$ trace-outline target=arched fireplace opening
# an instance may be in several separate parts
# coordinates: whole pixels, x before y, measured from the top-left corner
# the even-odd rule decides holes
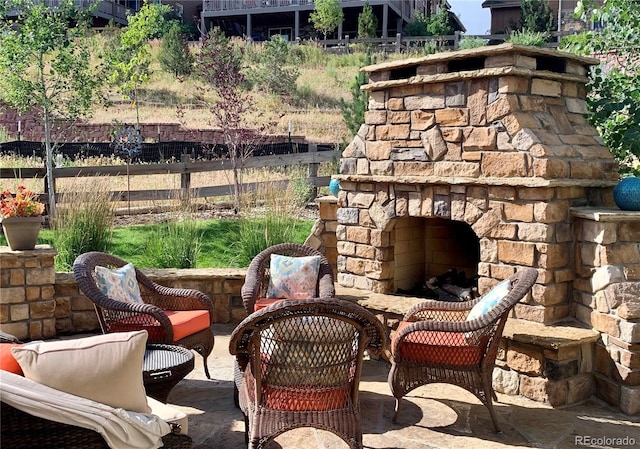
[[[404,217],[397,219],[392,236],[394,256],[394,283],[395,293],[445,300],[461,300],[468,292],[474,296],[477,291],[477,277],[480,258],[480,246],[479,239],[468,223],[441,218]]]

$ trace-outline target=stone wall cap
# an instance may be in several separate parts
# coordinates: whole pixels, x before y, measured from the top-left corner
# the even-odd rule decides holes
[[[594,221],[609,222],[617,222],[621,221],[630,222],[640,222],[640,211],[626,211],[614,208],[579,207],[581,208],[571,208],[570,212],[572,216],[582,218],[589,219]]]
[[[586,328],[580,323],[573,321],[568,321],[555,324],[545,324],[519,319],[510,318],[506,324],[503,333],[503,337],[507,339],[526,344],[531,344],[549,349],[558,349],[586,343],[596,342],[600,337],[600,333],[592,329]]]
[[[9,246],[0,246],[0,256],[5,255],[28,255],[39,256],[43,255],[48,256],[52,255],[55,256],[57,252],[51,245],[45,244],[40,244],[35,246],[34,250],[22,250],[12,251]]]
[[[555,49],[518,45],[509,43],[492,46],[486,46],[469,49],[447,52],[442,52],[422,57],[404,59],[399,61],[392,61],[366,66],[360,69],[364,72],[370,73],[419,65],[447,61],[465,59],[473,57],[486,56],[490,56],[507,53],[517,53],[530,56],[537,56],[560,57],[564,59],[571,60],[584,65],[598,65],[600,61],[594,58],[580,56]]]
[[[329,195],[325,196],[319,197],[315,199],[315,202],[320,203],[328,203],[333,204],[337,203],[338,200],[337,197],[336,197],[332,195]]]
[[[203,279],[207,280],[213,277],[218,277],[228,279],[244,279],[246,275],[246,268],[241,269],[227,268],[208,268],[182,269],[168,268],[164,269],[152,268],[141,268],[140,270],[150,279],[152,280],[164,278],[168,275],[171,275],[173,279],[195,279],[193,280]]]
[[[361,86],[361,90],[366,91],[386,90],[390,88],[411,85],[427,84],[439,82],[448,82],[457,81],[465,79],[501,76],[507,75],[531,78],[539,78],[578,82],[585,85],[589,78],[585,76],[541,70],[535,70],[520,68],[512,66],[488,68],[430,75],[418,75],[408,78],[394,80],[371,82],[365,85]]]

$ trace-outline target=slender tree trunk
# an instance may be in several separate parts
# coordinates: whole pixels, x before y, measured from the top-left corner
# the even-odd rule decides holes
[[[56,214],[56,208],[55,191],[53,175],[53,148],[51,140],[51,131],[50,114],[49,109],[45,106],[44,113],[45,137],[46,161],[46,171],[49,205],[49,214],[50,218],[55,218]]]

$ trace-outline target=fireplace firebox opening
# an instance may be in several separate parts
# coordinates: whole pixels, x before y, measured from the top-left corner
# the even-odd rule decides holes
[[[477,277],[480,258],[480,245],[478,237],[467,223],[440,218],[428,218],[406,217],[398,220],[394,228],[393,238],[394,262],[394,285],[396,293],[433,298],[437,298],[437,293],[434,294],[433,287],[440,287],[444,284],[477,290]]]

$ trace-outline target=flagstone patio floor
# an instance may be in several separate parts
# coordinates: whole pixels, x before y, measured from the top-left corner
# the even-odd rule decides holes
[[[395,402],[386,381],[390,365],[385,361],[366,360],[360,386],[360,398],[364,449],[497,448],[572,448],[587,447],[610,448],[640,447],[640,416],[629,416],[595,398],[581,404],[563,408],[556,408],[520,397],[498,394],[499,402],[494,406],[504,432],[494,434],[488,411],[475,396],[460,388],[444,384],[434,384],[418,388],[408,395],[397,425],[391,422]],[[216,337],[214,351],[209,360],[210,380],[205,378],[201,357],[195,356],[196,368],[171,391],[167,402],[189,414],[189,433],[194,441],[194,449],[236,449],[245,447],[243,414],[233,404],[233,359],[228,350],[229,337],[233,329],[232,324],[215,324],[214,329]],[[340,449],[349,447],[343,441],[329,432],[307,428],[283,433],[268,445],[269,449],[284,448],[307,449]]]

